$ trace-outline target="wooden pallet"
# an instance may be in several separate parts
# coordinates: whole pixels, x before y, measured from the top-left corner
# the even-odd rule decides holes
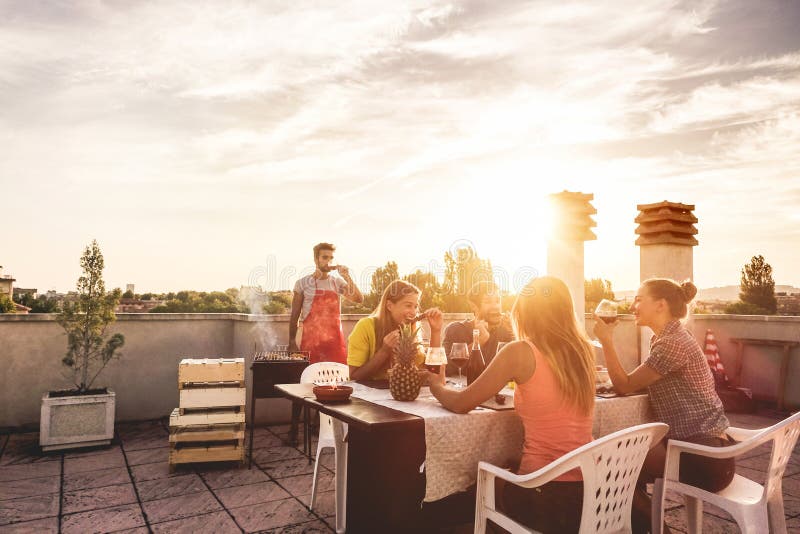
[[[244,423],[237,423],[234,424],[200,425],[182,426],[170,427],[170,443],[212,442],[221,441],[237,441],[245,438],[245,428]]]
[[[245,373],[244,358],[194,359],[189,358],[181,360],[178,371],[178,377],[179,389],[183,384],[190,383],[217,382],[238,382],[243,383],[245,379]]]
[[[182,409],[238,407],[246,404],[246,387],[192,387],[179,390],[179,407]]]
[[[170,419],[170,427],[177,427],[193,425],[207,425],[222,424],[245,423],[245,411],[244,406],[239,406],[241,407],[213,409],[186,410],[182,414],[180,408],[175,408],[171,414]]]
[[[245,456],[245,452],[244,439],[233,442],[209,443],[200,443],[172,444],[169,457],[170,471],[174,471],[174,466],[178,464],[226,461],[237,461],[243,464]]]

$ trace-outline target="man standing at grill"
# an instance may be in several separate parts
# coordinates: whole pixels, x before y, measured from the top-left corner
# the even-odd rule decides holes
[[[335,247],[329,243],[318,243],[313,249],[316,268],[314,273],[299,279],[295,284],[289,329],[290,350],[297,350],[296,337],[299,318],[302,322],[302,333],[300,350],[309,351],[311,363],[326,361],[346,363],[346,350],[340,315],[340,296],[357,303],[363,302],[363,295],[351,278],[347,267],[341,265],[333,266]],[[336,270],[339,276],[333,276],[329,273]]]

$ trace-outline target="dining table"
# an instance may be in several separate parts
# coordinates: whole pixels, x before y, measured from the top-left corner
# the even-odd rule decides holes
[[[508,401],[501,404],[491,400],[465,414],[457,414],[445,409],[425,386],[415,401],[394,400],[385,384],[348,382],[354,391],[345,402],[321,402],[314,397],[313,384],[280,384],[275,386],[277,391],[308,413],[313,409],[330,416],[341,426],[337,436],[346,442],[347,459],[341,465],[346,467],[346,532],[393,532],[432,529],[471,521],[474,513],[474,486],[476,482],[478,462],[485,461],[501,466],[518,465],[524,440],[522,422],[513,408],[513,391],[507,389],[501,392]],[[596,398],[593,432],[595,438],[651,420],[647,395],[617,396],[608,395]],[[304,451],[311,455],[311,434],[305,432]]]

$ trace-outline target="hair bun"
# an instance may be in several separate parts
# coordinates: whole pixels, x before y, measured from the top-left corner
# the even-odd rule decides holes
[[[693,300],[697,293],[697,288],[692,282],[687,280],[683,282],[680,286],[686,303],[688,303]]]

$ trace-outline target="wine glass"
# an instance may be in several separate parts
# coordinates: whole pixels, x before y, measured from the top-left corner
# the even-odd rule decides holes
[[[429,372],[431,372],[440,375],[441,383],[444,384],[445,378],[442,366],[447,365],[447,359],[445,351],[443,347],[429,347],[426,352],[426,356],[424,364]]]
[[[617,304],[611,300],[603,299],[599,303],[594,312],[598,318],[608,324],[614,323],[617,319]],[[597,340],[591,340],[591,342],[594,346],[601,347],[601,343]]]
[[[469,349],[467,343],[453,343],[449,357],[449,361],[458,367],[459,373],[459,383],[455,386],[459,388],[463,387],[462,368],[469,362]]]

